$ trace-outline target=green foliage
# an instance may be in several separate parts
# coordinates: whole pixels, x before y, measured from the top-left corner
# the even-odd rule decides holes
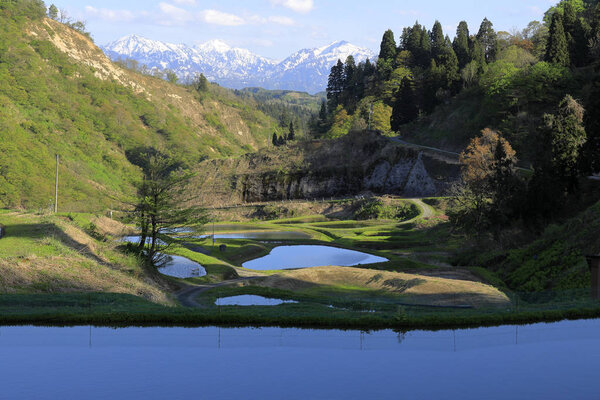
[[[165,74],[166,78],[167,81],[173,84],[177,84],[179,80],[179,79],[175,72],[171,70],[166,70]]]
[[[418,117],[418,109],[412,81],[405,76],[401,83],[392,112],[390,124],[393,131],[399,131],[401,126],[414,120]]]
[[[576,217],[560,225],[549,225],[539,239],[528,245],[521,248],[509,251],[507,257],[492,267],[505,279],[511,289],[523,291],[537,291],[555,289],[588,288],[590,280],[589,270],[584,255],[596,252],[600,245],[600,202],[596,204]]]
[[[381,43],[380,48],[379,59],[381,59],[390,62],[394,60],[396,55],[396,48],[397,48],[395,40],[393,31],[388,29],[384,34]]]
[[[471,60],[470,55],[470,36],[468,26],[465,21],[461,21],[458,26],[456,34],[453,43],[453,48],[458,60],[460,69],[464,68]]]
[[[46,6],[42,0],[4,0],[0,2],[0,11],[2,11],[4,15],[10,18],[17,19],[23,17],[34,19],[39,19],[46,16]]]
[[[209,88],[209,83],[206,77],[202,73],[199,75],[194,79],[193,86],[196,91],[200,93],[206,92]]]
[[[59,12],[58,8],[53,4],[51,4],[48,10],[48,17],[52,19],[57,20]]]
[[[139,169],[128,162],[124,151],[143,145],[165,147],[191,165],[207,155],[220,156],[245,152],[238,136],[230,133],[223,124],[214,123],[221,136],[205,134],[179,110],[169,106],[169,98],[153,94],[151,98],[113,80],[98,79],[94,69],[82,63],[78,63],[43,37],[45,33],[64,36],[73,35],[75,46],[90,46],[69,29],[53,21],[43,26],[23,16],[23,8],[36,2],[19,1],[14,3],[1,2],[0,21],[0,143],[0,207],[47,209],[53,200],[55,154],[61,154],[59,189],[59,210],[79,210],[100,211],[117,202],[122,196],[133,192],[132,184],[140,175]],[[248,104],[241,102],[232,93],[216,88],[206,95],[214,98],[214,102],[206,106],[206,114],[232,113],[232,117],[247,125],[257,143],[266,142],[267,136],[272,131],[273,121]],[[231,101],[248,109],[240,117],[227,103]],[[36,29],[42,32],[35,36],[25,33]],[[132,79],[155,79],[132,75]],[[13,20],[18,10],[21,16]]]
[[[480,44],[485,56],[485,60],[489,63],[489,62],[493,62],[496,58],[498,43],[497,35],[493,28],[493,24],[485,17],[480,26],[480,28],[476,36],[476,41]]]
[[[366,200],[360,203],[357,209],[354,213],[354,219],[359,220],[381,219],[388,220],[398,220],[403,221],[411,219],[415,217],[419,214],[419,210],[413,203],[400,205],[386,204],[380,199],[375,199],[373,200]]]
[[[561,13],[554,13],[552,17],[552,21],[550,28],[548,43],[545,57],[545,61],[565,66],[570,66],[570,58],[567,40],[563,24],[563,17]]]

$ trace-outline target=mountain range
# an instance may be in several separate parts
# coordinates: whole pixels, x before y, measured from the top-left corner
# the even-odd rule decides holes
[[[325,90],[330,70],[339,58],[343,61],[351,54],[357,63],[369,59],[373,60],[376,56],[371,50],[353,45],[345,41],[338,41],[322,47],[310,49],[302,49],[279,62],[253,53],[246,49],[231,47],[219,40],[214,40],[191,47],[184,44],[173,44],[149,39],[135,35],[129,35],[100,48],[113,60],[132,59],[152,69],[169,69],[175,72],[182,81],[190,80],[196,73],[202,73],[210,80],[228,88],[239,89],[247,87],[261,87],[267,89],[284,89],[315,93]]]

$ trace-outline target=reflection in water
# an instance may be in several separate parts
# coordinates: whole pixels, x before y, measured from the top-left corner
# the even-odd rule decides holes
[[[321,266],[353,266],[385,262],[390,261],[384,258],[352,250],[345,249],[327,246],[311,245],[298,245],[296,246],[281,246],[273,248],[270,254],[264,257],[249,261],[241,265],[245,268],[257,270],[275,270],[297,268],[305,268]]]
[[[198,397],[201,379],[201,398],[234,399],[305,399],[309,398],[338,399],[458,398],[465,399],[497,398],[502,399],[596,399],[600,393],[596,377],[600,364],[600,320],[589,320],[520,326],[516,345],[517,327],[513,326],[450,331],[413,331],[402,334],[392,331],[371,332],[269,328],[100,328],[87,326],[62,328],[36,327],[3,327],[0,337],[0,356],[3,387],[0,398],[46,399],[67,398],[103,399],[108,398],[142,398],[149,399]]]
[[[44,327],[3,327],[0,337],[1,372],[3,385],[0,397],[9,399],[104,398],[142,398],[146,399],[198,397],[200,377],[202,398],[286,399],[443,398],[479,399],[483,398],[516,399],[596,399],[600,393],[596,377],[600,364],[600,320],[590,320],[523,326],[518,328],[518,346],[515,342],[517,328],[513,326],[437,332],[417,331],[401,333],[390,331],[371,332],[269,328],[124,328],[120,329],[89,327],[52,328]]]
[[[166,255],[167,259],[166,264],[157,270],[162,274],[179,278],[187,278],[205,276],[207,273],[204,267],[199,264],[184,257],[173,255]]]
[[[309,239],[312,237],[304,232],[281,231],[256,231],[252,232],[224,233],[217,233],[213,236],[217,239],[243,239],[266,240],[292,240]],[[211,238],[212,234],[207,234],[205,235],[197,236],[198,239]]]
[[[267,298],[262,296],[252,295],[237,295],[239,296],[234,296],[219,298],[216,300],[215,304],[219,306],[234,306],[232,305],[241,306],[274,306],[282,304],[294,303],[298,303],[297,301],[289,300],[284,300],[273,298]]]
[[[137,244],[139,244],[141,240],[141,236],[137,235],[132,235],[128,236],[124,236],[118,239],[119,242],[127,242]],[[164,240],[158,239],[157,240],[157,244],[161,246],[165,246],[168,244],[163,241]],[[146,238],[146,244],[151,244],[151,238]]]

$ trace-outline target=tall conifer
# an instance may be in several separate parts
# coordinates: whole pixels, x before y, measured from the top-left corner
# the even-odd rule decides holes
[[[556,12],[552,16],[552,20],[545,57],[545,61],[565,66],[570,66],[570,59],[566,35],[564,29],[562,13]]]

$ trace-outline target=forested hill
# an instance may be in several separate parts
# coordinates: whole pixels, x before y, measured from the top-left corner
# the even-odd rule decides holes
[[[191,166],[203,159],[241,154],[258,149],[269,142],[274,131],[279,130],[277,121],[257,110],[254,105],[215,85],[208,84],[184,87],[125,69],[110,62],[86,35],[74,29],[82,26],[77,24],[65,25],[46,17],[46,6],[38,0],[0,1],[0,207],[47,208],[53,202],[55,154],[61,157],[59,189],[61,210],[97,211],[112,205],[117,208],[119,200],[132,190],[131,182],[142,175],[126,158],[127,151],[142,146],[153,146],[178,157]]]
[[[495,30],[492,14],[476,27],[470,27],[464,21],[459,24],[452,41],[438,21],[430,28],[418,23],[400,30],[387,30],[383,36],[377,64],[357,63],[351,58],[341,60],[331,70],[327,94],[328,100],[313,128],[317,135],[335,137],[365,126],[370,118],[373,129],[401,135],[409,141],[460,151],[485,127],[500,131],[516,150],[520,159],[531,160],[535,154],[536,131],[543,123],[544,114],[553,112],[565,95],[570,94],[587,110],[590,118],[597,114],[597,100],[600,96],[598,66],[600,51],[600,7],[597,0],[563,0],[547,11],[542,21],[533,21],[521,30],[509,33]],[[588,138],[599,134],[588,129]]]

